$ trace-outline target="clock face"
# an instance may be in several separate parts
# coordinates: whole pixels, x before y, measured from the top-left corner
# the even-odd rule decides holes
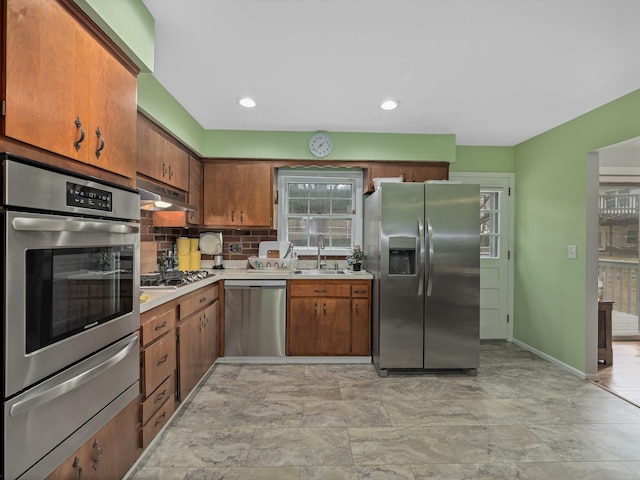
[[[309,142],[309,147],[310,151],[314,156],[319,158],[326,157],[331,152],[332,148],[332,140],[327,134],[319,133],[312,136]]]

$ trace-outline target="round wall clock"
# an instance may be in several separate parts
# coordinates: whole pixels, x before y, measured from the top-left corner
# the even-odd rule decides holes
[[[332,141],[328,134],[322,133],[316,133],[310,138],[309,143],[309,149],[312,154],[316,157],[321,158],[326,157],[331,152],[332,148]]]

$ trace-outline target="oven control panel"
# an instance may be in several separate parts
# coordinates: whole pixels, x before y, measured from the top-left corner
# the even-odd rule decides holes
[[[93,210],[106,211],[112,212],[112,192],[107,191],[84,185],[68,182],[67,183],[67,195],[66,202],[67,206],[88,208]]]

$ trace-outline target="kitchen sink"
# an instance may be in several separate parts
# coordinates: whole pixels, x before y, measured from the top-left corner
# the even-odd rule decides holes
[[[336,270],[314,269],[310,269],[308,270],[297,270],[296,269],[295,274],[307,275],[329,275],[344,274],[346,273],[342,270]]]

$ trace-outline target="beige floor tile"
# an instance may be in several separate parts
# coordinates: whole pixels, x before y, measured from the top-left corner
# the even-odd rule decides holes
[[[379,466],[305,466],[301,468],[300,480],[416,480],[409,465],[381,465]]]
[[[303,427],[365,427],[388,426],[392,425],[385,409],[381,403],[376,401],[342,400],[338,401],[305,401],[303,409]]]
[[[412,468],[415,476],[415,480],[510,480],[521,478],[517,466],[513,463],[499,463],[495,464],[443,464],[413,465]]]
[[[479,425],[478,420],[459,402],[446,401],[402,400],[383,400],[383,406],[388,414],[393,426],[438,426],[471,425]]]
[[[565,462],[561,463],[523,463],[518,465],[521,478],[528,480],[545,480],[564,479],[569,480],[573,479],[586,480],[636,480],[640,477],[622,463],[606,462]]]

